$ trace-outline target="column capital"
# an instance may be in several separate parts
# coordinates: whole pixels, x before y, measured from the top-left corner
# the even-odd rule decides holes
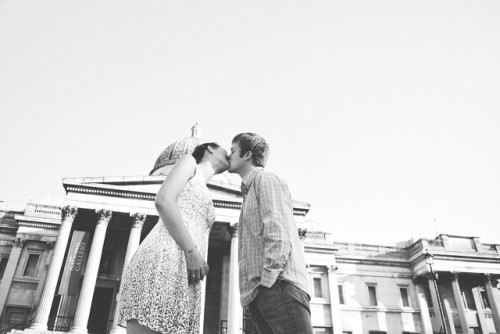
[[[50,241],[46,241],[46,248],[49,250],[55,249],[54,248],[56,241],[52,240]]]
[[[483,283],[487,283],[488,282],[494,287],[496,287],[498,283],[498,278],[495,276],[489,273],[484,273],[483,276]]]
[[[25,241],[26,240],[20,237],[15,237],[17,238],[12,239],[13,245],[13,247],[22,248],[23,248]]]
[[[78,210],[78,208],[74,206],[67,205],[65,206],[60,207],[62,218],[62,220],[74,220],[77,214]]]
[[[330,274],[335,273],[338,269],[338,265],[336,264],[331,264],[333,265],[329,265],[327,268],[328,270],[328,274]]]
[[[112,217],[112,212],[111,210],[101,209],[96,209],[95,211],[98,217],[98,221],[97,224],[99,225],[103,225],[107,226]]]
[[[458,280],[460,273],[455,271],[453,271],[449,272],[449,273],[452,280]]]
[[[229,232],[231,237],[234,238],[238,236],[238,233],[239,223],[237,222],[233,223],[230,223],[228,227],[228,232]]]
[[[424,274],[412,277],[412,280],[415,285],[422,284],[422,285],[426,283],[430,280],[432,279],[432,275],[429,273],[424,273]]]
[[[438,280],[438,276],[437,273],[434,273],[434,276],[431,272],[427,272],[423,274],[422,277],[426,278],[428,280]]]
[[[142,228],[147,217],[147,215],[143,213],[136,212],[134,213],[130,213],[130,217],[131,217],[133,221],[133,225],[132,228]]]
[[[299,237],[301,240],[305,238],[307,233],[307,228],[298,228],[298,233]]]

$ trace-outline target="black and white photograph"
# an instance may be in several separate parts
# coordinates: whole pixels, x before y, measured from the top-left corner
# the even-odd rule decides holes
[[[500,334],[500,2],[496,0],[394,0],[146,1],[0,0],[0,334]]]

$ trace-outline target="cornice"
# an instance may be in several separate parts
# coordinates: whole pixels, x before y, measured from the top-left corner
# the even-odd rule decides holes
[[[155,197],[155,194],[145,191],[135,191],[120,189],[114,189],[97,185],[86,185],[64,184],[64,187],[67,193],[71,192],[75,193],[95,195],[101,196],[116,197],[122,198],[154,201]]]
[[[326,248],[306,246],[305,245],[304,250],[307,253],[326,254],[335,255],[335,254],[337,250],[336,248]]]
[[[411,266],[409,262],[396,261],[388,260],[380,260],[368,259],[350,258],[336,257],[336,263],[355,264],[373,265],[380,266],[386,266],[397,267],[410,268]]]
[[[58,230],[60,226],[60,224],[54,224],[42,222],[24,221],[19,221],[19,226],[39,228],[47,229]]]
[[[10,228],[0,227],[0,233],[5,234],[16,235],[17,233],[17,228]]]
[[[476,253],[477,255],[472,257],[443,254],[433,255],[434,260],[441,260],[465,262],[471,262],[500,263],[500,256],[498,255],[494,256],[496,255],[487,256],[486,254]]]
[[[120,189],[105,187],[100,185],[78,184],[73,184],[65,183],[64,186],[67,193],[75,193],[120,198],[134,199],[150,201],[155,201],[156,193],[144,191]],[[213,200],[214,207],[219,208],[233,209],[240,210],[242,205],[240,201],[233,201],[217,199]],[[293,214],[297,216],[305,216],[309,210],[301,208],[293,208]]]

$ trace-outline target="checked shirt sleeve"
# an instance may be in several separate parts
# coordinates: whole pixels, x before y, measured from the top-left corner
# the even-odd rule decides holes
[[[287,262],[291,248],[290,233],[289,229],[293,226],[288,222],[291,210],[293,210],[287,185],[282,183],[279,178],[272,174],[262,174],[258,190],[261,215],[263,223],[263,229],[264,255],[265,259],[264,266],[261,278],[261,285],[269,288],[274,284]]]

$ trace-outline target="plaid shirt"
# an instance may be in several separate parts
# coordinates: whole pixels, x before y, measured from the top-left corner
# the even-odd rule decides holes
[[[293,214],[292,202],[288,187],[285,181],[274,174],[264,171],[262,167],[255,167],[243,178],[242,187],[243,201],[240,216],[238,233],[239,237],[239,270],[240,296],[242,305],[246,307],[256,296],[260,285],[270,288],[279,278],[287,281],[308,293],[309,287],[303,251]]]

